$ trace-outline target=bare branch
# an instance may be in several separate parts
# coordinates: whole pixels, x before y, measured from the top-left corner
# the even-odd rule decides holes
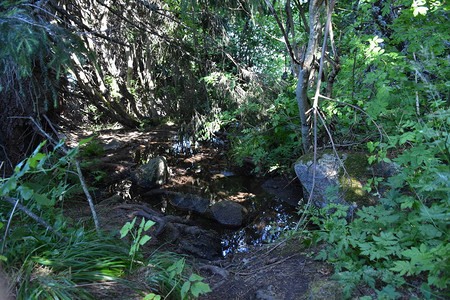
[[[301,63],[295,56],[295,54],[289,41],[289,39],[284,27],[279,18],[278,15],[272,5],[268,0],[265,0],[266,5],[267,5],[274,16],[279,27],[282,33],[285,40],[286,47],[288,48],[288,51],[291,58],[295,63],[300,65]]]
[[[2,197],[1,199],[6,201],[14,205],[14,208],[11,214],[13,214],[16,207],[22,211],[27,215],[38,223],[43,226],[48,230],[52,231],[53,232],[60,238],[67,240],[67,237],[63,236],[60,232],[56,231],[52,226],[32,212],[24,206],[19,203],[19,199],[8,197]],[[2,247],[2,251],[3,253],[3,249]]]

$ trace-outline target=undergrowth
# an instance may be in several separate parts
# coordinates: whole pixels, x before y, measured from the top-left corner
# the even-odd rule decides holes
[[[75,222],[69,222],[63,215],[65,201],[77,193],[79,183],[72,180],[74,160],[77,156],[79,148],[75,148],[60,156],[57,152],[62,142],[50,151],[43,152],[45,143],[40,144],[32,155],[17,166],[11,176],[0,180],[0,240],[1,250],[0,257],[3,269],[9,276],[12,293],[19,299],[98,299],[99,295],[114,297],[123,293],[139,294],[148,299],[159,299],[163,296],[178,299],[187,299],[209,291],[209,287],[202,282],[203,278],[192,273],[184,258],[177,255],[156,252],[146,257],[139,247],[150,239],[145,233],[154,223],[142,220],[140,227],[135,232],[134,223],[126,224],[122,231],[123,235],[132,232],[132,245],[128,246],[116,237],[118,232],[109,233],[86,228]],[[146,269],[147,275],[135,280],[130,280],[135,272],[142,268]],[[80,145],[89,141],[85,139]]]
[[[328,215],[329,207],[324,208],[319,215],[312,217],[312,221],[321,228],[316,234],[316,241],[328,244],[318,255],[317,259],[326,260],[334,265],[336,279],[343,283],[345,293],[349,297],[355,288],[362,284],[366,284],[375,291],[380,299],[395,299],[401,296],[400,291],[407,291],[422,298],[429,299],[443,299],[448,297],[448,284],[450,276],[450,249],[448,228],[450,212],[450,171],[448,167],[450,140],[446,129],[450,122],[448,110],[441,110],[414,125],[415,129],[410,136],[415,143],[414,147],[406,148],[392,160],[401,170],[387,181],[388,191],[375,206],[363,207],[357,211],[355,219],[349,223],[345,218],[347,207],[342,207],[333,214]],[[398,139],[392,139],[389,143],[378,146],[381,153],[398,145]]]

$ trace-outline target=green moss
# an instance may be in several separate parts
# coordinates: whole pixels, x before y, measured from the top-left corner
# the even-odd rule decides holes
[[[342,292],[342,286],[337,281],[327,280],[317,280],[310,283],[310,295],[309,299],[317,300],[322,299],[330,300],[345,299],[345,298]]]
[[[302,155],[294,164],[294,166],[299,163],[303,163],[314,160],[313,159],[313,153],[309,153]],[[328,149],[324,150],[318,151],[317,156],[317,160],[318,160],[325,154],[329,154],[334,155],[334,151],[331,149]]]

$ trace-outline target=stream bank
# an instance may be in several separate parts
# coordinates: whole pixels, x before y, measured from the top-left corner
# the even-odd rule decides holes
[[[297,220],[296,206],[302,195],[302,189],[298,181],[283,177],[259,178],[243,175],[229,161],[225,142],[193,145],[189,140],[179,137],[176,127],[164,126],[148,131],[129,131],[118,129],[98,132],[95,147],[101,149],[85,159],[92,162],[87,169],[86,175],[93,180],[94,175],[106,174],[95,182],[97,189],[94,193],[97,211],[102,227],[109,231],[116,231],[136,216],[154,220],[157,224],[150,229],[152,238],[142,249],[148,253],[158,249],[187,255],[196,268],[198,274],[202,275],[213,291],[200,298],[205,299],[339,299],[337,283],[329,280],[331,269],[325,264],[313,261],[310,251],[302,250],[301,241],[293,239],[274,247],[273,243],[283,232],[292,228]],[[177,195],[192,195],[207,200],[210,206],[225,201],[239,203],[245,210],[241,227],[224,226],[216,221],[191,209],[181,209],[173,204]],[[131,173],[157,155],[166,157],[170,176],[168,182],[158,188],[147,190],[133,184],[130,177]],[[90,220],[90,209],[82,198],[69,209],[72,218]],[[92,131],[67,135],[71,146],[76,146],[79,141],[90,136]]]
[[[227,155],[227,144],[225,140],[216,139],[208,143],[195,143],[185,137],[179,135],[176,126],[162,126],[149,131],[128,131],[121,129],[98,131],[94,146],[100,149],[96,152],[91,150],[94,154],[85,158],[91,162],[86,173],[104,175],[97,182],[96,202],[101,206],[112,201],[123,204],[141,203],[155,212],[157,218],[169,216],[194,224],[207,231],[213,230],[215,236],[221,239],[220,253],[208,257],[221,257],[247,251],[250,246],[260,245],[272,242],[284,231],[292,229],[298,218],[296,211],[297,204],[302,197],[302,189],[298,181],[286,177],[260,178],[248,175],[248,171],[232,165]],[[133,173],[155,157],[163,157],[167,160],[169,180],[165,184],[152,188],[145,188],[133,183]],[[242,220],[236,223],[226,220],[222,221],[213,216],[215,208],[227,204],[222,210],[229,211],[233,205],[242,207]],[[69,139],[73,147],[81,140],[90,136],[91,132],[71,133]],[[205,208],[194,207],[203,201]],[[233,218],[232,215],[223,218]]]

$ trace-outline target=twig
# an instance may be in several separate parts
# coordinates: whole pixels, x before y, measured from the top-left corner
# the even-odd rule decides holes
[[[10,225],[12,220],[12,218],[14,214],[18,204],[19,204],[19,199],[17,199],[14,204],[14,206],[10,214],[10,216],[6,227],[1,250],[1,254],[5,253],[4,252],[4,248],[6,243],[6,239],[8,234]]]
[[[19,199],[8,197],[2,197],[1,199],[6,201],[10,203],[14,206],[13,210],[11,214],[13,214],[16,207],[22,211],[38,223],[43,226],[48,230],[52,231],[53,232],[60,238],[67,240],[67,237],[63,236],[60,232],[56,231],[52,226],[32,212],[27,208],[19,203]],[[2,247],[2,251],[3,253],[3,249]]]
[[[0,149],[1,147],[4,153],[5,157],[5,158],[8,162],[11,168],[13,169],[14,167],[11,161],[8,156],[8,155],[4,146],[0,144]]]
[[[261,267],[255,270],[250,270],[252,271],[247,273],[241,272],[234,272],[230,271],[230,272],[235,274],[236,275],[247,276],[251,276],[245,279],[246,281],[253,277],[257,275],[257,273],[271,269],[275,266],[284,262],[300,254],[298,253],[294,253],[294,254],[289,256],[285,258],[268,265]]]
[[[295,54],[289,41],[289,39],[284,27],[279,18],[278,15],[272,5],[268,0],[265,0],[265,2],[271,12],[274,16],[279,27],[282,32],[283,36],[285,40],[285,43],[292,60],[299,65],[303,64],[295,57]]]
[[[368,117],[371,121],[376,127],[380,135],[380,140],[382,141],[383,136],[386,136],[389,140],[389,136],[388,135],[383,133],[382,130],[381,126],[379,126],[371,116],[361,108],[358,106],[348,103],[331,98],[319,94],[318,96],[321,98],[328,100],[345,105],[349,106],[361,112]]]

